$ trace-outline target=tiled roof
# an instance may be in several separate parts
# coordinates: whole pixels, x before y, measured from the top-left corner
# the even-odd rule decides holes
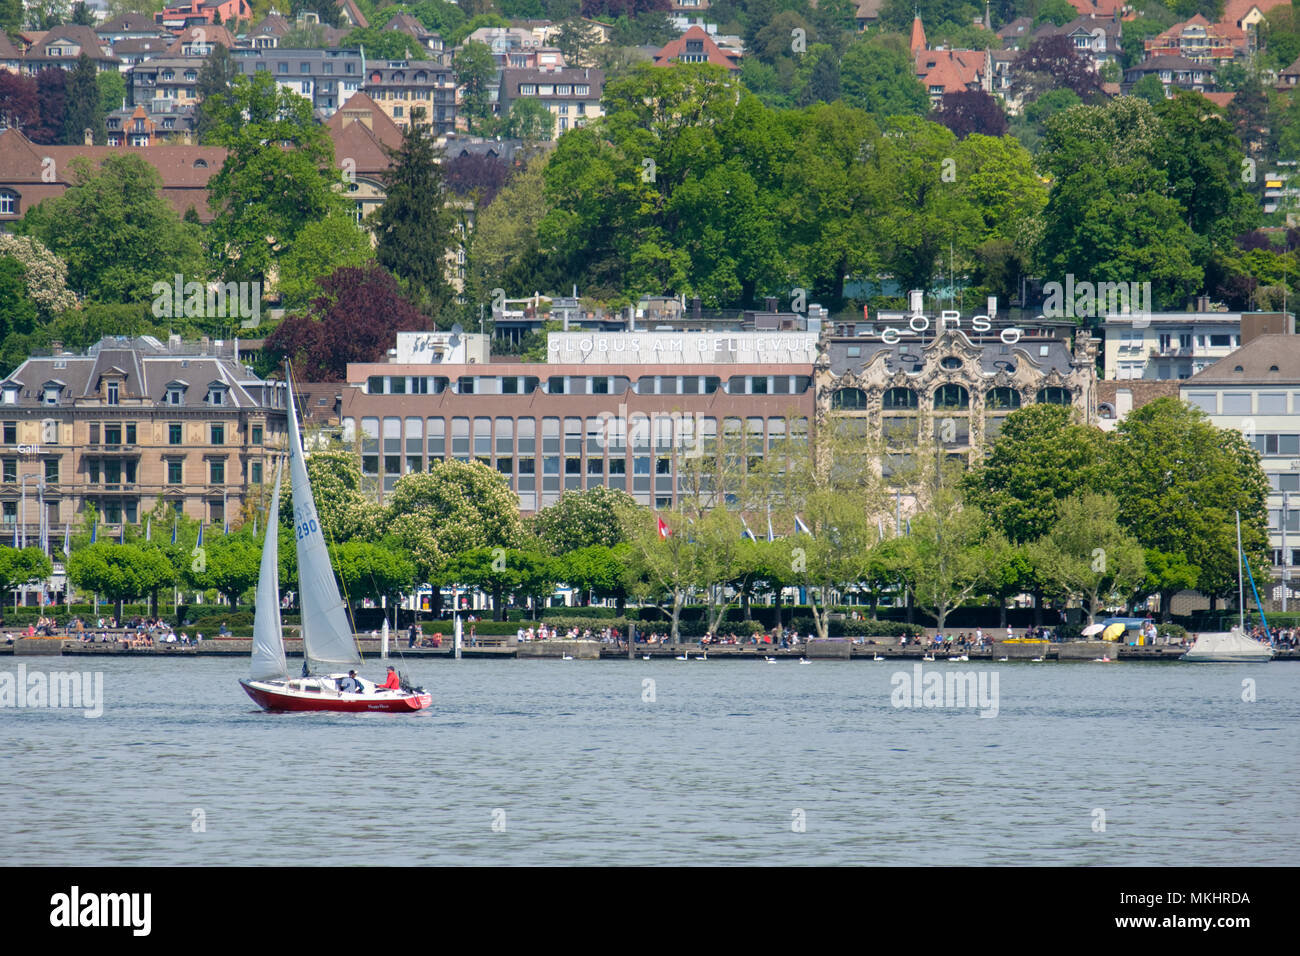
[[[722,50],[714,40],[700,26],[692,26],[680,37],[670,42],[655,54],[653,63],[657,66],[664,66],[677,62],[686,51],[688,42],[702,41],[702,52],[706,55],[708,63],[732,70],[739,70],[739,54]]]
[[[1185,381],[1189,385],[1214,384],[1268,384],[1291,385],[1300,384],[1300,336],[1281,334],[1267,334],[1259,336]]]
[[[393,149],[399,149],[403,140],[403,132],[372,98],[363,92],[357,91],[324,123],[334,136],[343,131],[347,125],[364,118],[368,119],[370,128],[379,142]]]

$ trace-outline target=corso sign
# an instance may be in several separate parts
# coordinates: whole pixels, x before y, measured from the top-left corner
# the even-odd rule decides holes
[[[938,332],[946,331],[950,326],[960,329],[962,322],[959,312],[944,310],[935,324]],[[930,330],[931,322],[928,316],[918,312],[912,314],[908,320],[908,328],[912,333],[923,334]],[[990,332],[993,327],[990,317],[986,315],[977,315],[971,318],[971,329],[976,332]],[[882,341],[888,344],[895,344],[900,340],[904,330],[891,326],[883,329],[879,333]],[[1015,344],[1020,340],[1022,333],[1020,329],[1015,327],[1001,329],[999,335],[1003,344]]]

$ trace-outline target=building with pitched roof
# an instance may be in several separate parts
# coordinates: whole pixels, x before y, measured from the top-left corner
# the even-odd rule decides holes
[[[1205,93],[1214,91],[1215,82],[1214,67],[1209,62],[1199,63],[1181,56],[1161,55],[1147,59],[1129,68],[1124,74],[1123,90],[1126,94],[1135,85],[1148,75],[1158,76],[1165,88],[1166,96],[1170,96],[1173,88]]]
[[[451,67],[434,60],[377,60],[367,63],[362,89],[380,107],[399,128],[406,129],[420,110],[423,115],[423,122],[431,127],[437,136],[455,131],[457,111],[455,75]]]
[[[96,166],[109,156],[120,155],[130,144],[128,139],[120,146],[60,146],[32,144],[19,129],[0,130],[0,224],[16,221],[32,206],[46,199],[61,196],[72,183],[75,159],[82,158]],[[134,152],[156,168],[162,180],[161,195],[182,215],[193,208],[202,222],[211,221],[212,215],[207,204],[209,179],[222,167],[227,151],[217,146],[152,145]]]
[[[401,147],[403,134],[384,109],[363,92],[357,92],[324,123],[334,145],[335,162],[348,184],[348,197],[354,204],[356,220],[360,222],[380,207],[386,196],[384,176],[392,165],[385,147],[395,150]]]
[[[604,72],[598,69],[573,68],[569,69],[507,69],[502,72],[499,99],[500,114],[506,116],[516,100],[527,99],[534,100],[548,109],[555,118],[554,139],[570,128],[580,128],[590,121],[604,115],[601,103],[604,81]]]
[[[682,36],[668,43],[655,54],[653,60],[655,66],[666,66],[678,63],[708,63],[722,67],[734,73],[740,70],[741,53],[733,48],[721,46],[707,31],[698,26],[691,26]]]
[[[1246,51],[1246,33],[1241,27],[1229,22],[1211,23],[1200,13],[1187,20],[1177,24],[1153,38],[1143,41],[1147,57],[1166,55],[1181,56],[1194,62],[1215,65],[1231,62],[1239,55],[1244,55]]]
[[[120,62],[113,53],[110,44],[99,37],[90,27],[73,24],[65,24],[54,27],[40,36],[26,51],[23,57],[22,68],[25,73],[34,74],[45,68],[75,69],[80,56],[84,53],[92,60],[99,71],[119,70]]]
[[[40,499],[50,529],[80,521],[87,506],[93,505],[106,526],[138,522],[160,497],[176,512],[217,526],[239,513],[246,501],[268,498],[275,460],[285,447],[287,422],[284,383],[261,379],[235,359],[234,342],[181,342],[178,335],[166,344],[148,336],[105,338],[82,354],[54,348],[50,354],[28,357],[0,386],[0,522],[11,528],[18,520],[23,477],[33,475],[41,486]],[[27,535],[36,534],[41,513],[35,510],[36,485],[28,488]]]

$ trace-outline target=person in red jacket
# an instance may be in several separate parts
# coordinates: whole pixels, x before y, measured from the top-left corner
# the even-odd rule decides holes
[[[400,690],[400,682],[397,673],[393,667],[389,665],[386,680],[378,689],[396,690]]]

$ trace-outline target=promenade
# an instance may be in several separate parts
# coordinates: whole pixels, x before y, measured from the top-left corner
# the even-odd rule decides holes
[[[963,656],[958,649],[947,653],[913,643],[901,647],[888,638],[874,644],[833,638],[825,641],[813,639],[790,649],[767,645],[713,645],[705,648],[697,643],[635,645],[634,660],[674,660],[684,655],[690,660],[840,660],[951,661]],[[0,656],[50,656],[249,657],[252,649],[252,639],[227,637],[204,640],[196,644],[156,644],[152,647],[129,647],[123,642],[87,642],[54,638],[17,639],[13,644],[0,644]],[[969,662],[1091,662],[1105,656],[1117,661],[1177,661],[1187,648],[1180,645],[1133,646],[1089,641],[1038,643],[997,643],[964,651]],[[462,646],[461,658],[496,659],[580,659],[628,660],[627,644],[611,644],[598,641],[554,640],[517,643],[512,637],[481,637],[475,646]],[[455,655],[450,640],[438,648],[406,647],[406,638],[392,637],[389,646],[389,659],[452,659]],[[381,641],[367,635],[356,640],[364,658],[375,659],[381,655]],[[288,658],[302,657],[302,639],[285,637],[285,650]],[[1276,649],[1274,660],[1300,660],[1300,649]]]

